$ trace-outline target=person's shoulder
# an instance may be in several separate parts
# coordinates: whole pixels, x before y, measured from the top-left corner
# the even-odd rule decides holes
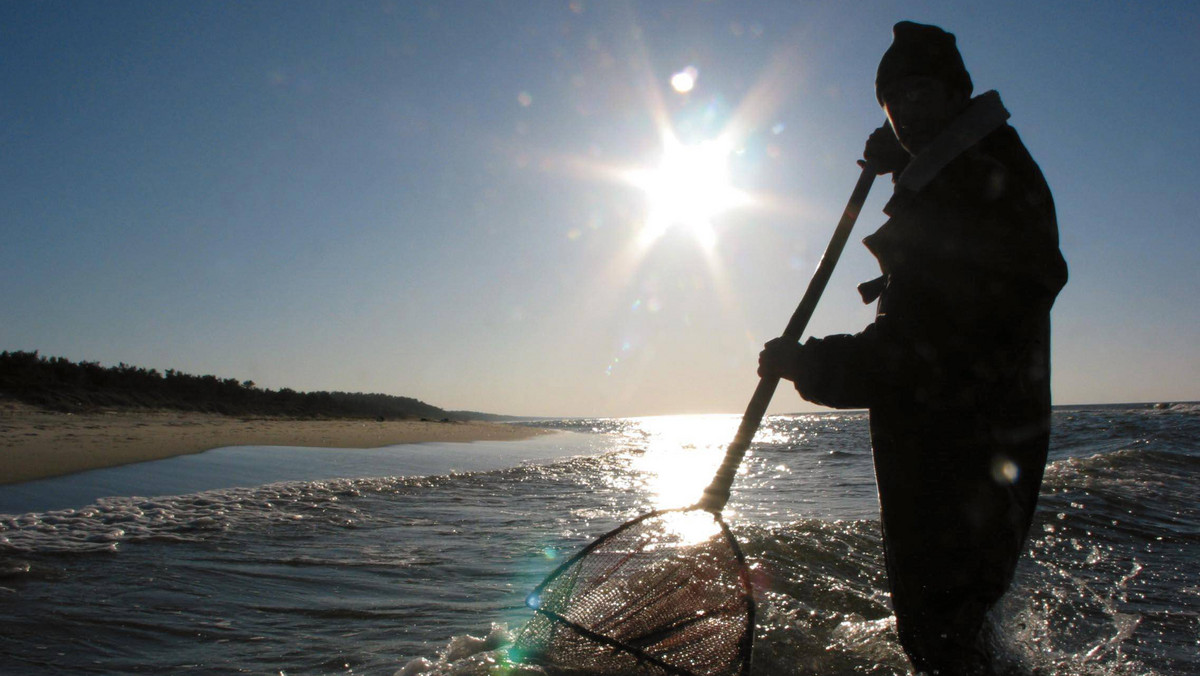
[[[1041,178],[1041,170],[1015,128],[1006,123],[982,139],[975,147],[978,152],[1003,165],[1012,172]]]
[[[992,151],[991,145],[982,141],[963,152],[957,157],[941,172],[935,182],[942,191],[948,191],[962,201],[973,203],[984,203],[993,201],[1001,197],[1010,183],[1011,167],[996,153]]]
[[[978,143],[966,151],[955,161],[953,170],[947,173],[957,191],[985,202],[992,202],[1020,194],[1041,193],[1048,195],[1049,190],[1040,169],[1028,151],[1015,128],[1005,123],[987,135]]]

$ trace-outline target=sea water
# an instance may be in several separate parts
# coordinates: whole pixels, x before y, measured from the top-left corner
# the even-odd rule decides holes
[[[410,445],[370,451],[240,448],[0,488],[0,662],[1,674],[503,674],[495,665],[512,633],[531,617],[523,598],[551,569],[596,537],[648,509],[691,504],[708,482],[737,426],[736,415],[543,421],[561,432],[524,441]],[[1047,674],[1200,674],[1200,406],[1082,406],[1055,411],[1051,455],[1036,520],[1017,579],[996,616],[1005,652]],[[749,557],[759,605],[753,674],[907,674],[888,604],[865,413],[769,416],[745,461],[724,514]]]

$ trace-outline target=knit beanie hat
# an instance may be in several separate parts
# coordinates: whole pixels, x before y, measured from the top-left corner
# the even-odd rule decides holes
[[[914,76],[927,76],[937,78],[945,83],[953,90],[962,91],[968,98],[973,90],[973,84],[957,48],[954,35],[935,26],[903,21],[896,24],[893,29],[893,42],[883,56],[878,67],[875,86],[878,102],[883,105],[882,92],[889,85],[903,78]]]

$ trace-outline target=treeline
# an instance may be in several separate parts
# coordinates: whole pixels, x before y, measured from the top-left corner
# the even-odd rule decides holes
[[[472,417],[461,412],[449,412],[412,398],[388,395],[338,392],[298,392],[288,388],[277,390],[262,389],[250,380],[222,379],[212,375],[198,376],[170,369],[164,372],[123,364],[106,368],[95,362],[73,362],[65,358],[39,356],[38,352],[5,351],[0,354],[0,393],[31,405],[64,412],[75,412],[111,408],[160,408],[237,415],[395,419],[461,419]]]

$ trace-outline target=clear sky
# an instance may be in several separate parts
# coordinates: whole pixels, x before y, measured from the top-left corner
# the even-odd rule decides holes
[[[874,72],[898,19],[937,23],[955,34],[978,93],[996,88],[1054,191],[1071,278],[1053,310],[1055,403],[1200,400],[1200,132],[1200,4],[1189,2],[811,2],[421,1],[200,3],[155,2],[4,2],[0,8],[0,349],[255,380],[262,387],[379,392],[411,396],[441,407],[527,415],[598,416],[742,411],[754,388],[757,350],[787,324],[853,186],[864,140],[883,118],[873,93]],[[877,185],[811,325],[810,334],[857,332],[872,319],[853,287],[879,273],[859,240],[880,225],[889,182]],[[708,176],[702,158],[682,159],[709,210],[674,226],[659,167],[669,137],[688,147],[717,148],[728,176]],[[781,387],[771,411],[814,410]]]

